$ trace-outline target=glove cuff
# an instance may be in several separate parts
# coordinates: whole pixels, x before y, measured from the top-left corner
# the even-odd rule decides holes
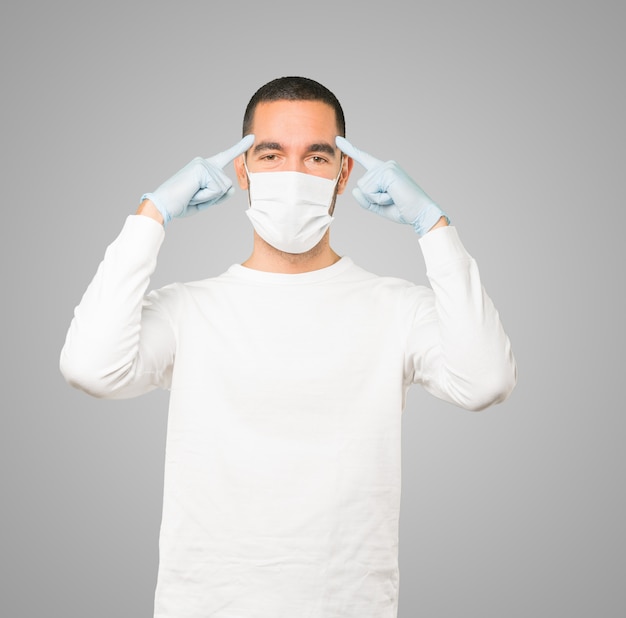
[[[164,226],[171,221],[172,218],[168,211],[163,206],[158,198],[156,198],[154,193],[146,193],[141,196],[140,203],[148,198],[152,202],[162,216],[164,221]]]
[[[446,213],[440,209],[437,205],[430,203],[420,211],[418,217],[414,220],[412,224],[415,231],[418,235],[422,236],[428,232],[439,220],[442,216],[445,218],[448,224],[450,224],[450,220]]]

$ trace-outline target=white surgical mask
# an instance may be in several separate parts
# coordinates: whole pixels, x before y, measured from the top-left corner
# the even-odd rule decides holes
[[[329,213],[329,209],[335,197],[336,189],[341,170],[335,179],[331,180],[313,175],[294,171],[250,173],[246,167],[248,175],[250,208],[246,212],[257,234],[270,245],[281,251],[298,254],[310,250],[320,241],[334,219]]]

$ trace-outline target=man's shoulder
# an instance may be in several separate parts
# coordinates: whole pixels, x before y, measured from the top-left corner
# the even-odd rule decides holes
[[[293,284],[295,288],[312,286],[320,290],[328,287],[343,290],[347,293],[361,293],[369,295],[411,296],[429,291],[427,287],[400,277],[378,274],[357,264],[350,257],[344,257],[334,265],[322,271],[313,271],[299,275],[285,275],[255,271],[238,264],[233,265],[221,274],[197,280],[171,283],[151,292],[149,298],[162,303],[178,303],[200,297],[214,297],[236,295],[246,289],[254,288],[258,290],[264,288],[289,287]]]
[[[425,302],[430,303],[433,295],[432,289],[426,285],[420,284],[398,276],[379,274],[353,263],[346,274],[354,290],[362,295],[366,304],[372,303],[376,305],[387,306],[403,306],[408,308],[420,306]]]
[[[368,282],[372,285],[393,288],[402,288],[419,287],[419,284],[404,278],[398,276],[378,273],[358,265],[352,261],[351,271],[350,274],[356,279]]]

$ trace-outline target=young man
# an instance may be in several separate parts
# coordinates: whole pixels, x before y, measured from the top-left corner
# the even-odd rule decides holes
[[[495,308],[481,286],[478,270],[444,213],[394,162],[382,163],[345,141],[343,111],[333,94],[313,80],[295,77],[275,79],[258,90],[245,110],[244,140],[209,160],[196,159],[142,201],[137,214],[129,217],[119,237],[112,244],[75,313],[61,357],[61,369],[69,383],[99,397],[131,397],[158,387],[171,390],[155,616],[161,618],[251,617],[390,618],[397,616],[401,414],[409,385],[419,383],[436,396],[468,409],[479,410],[506,398],[516,382],[515,362]],[[229,196],[233,187],[221,169],[233,159],[240,187],[248,191],[254,238],[251,256],[219,277],[188,284],[175,284],[145,295],[167,224],[174,218],[201,211]],[[331,249],[329,232],[336,196],[344,191],[355,160],[368,170],[353,193],[362,207],[415,228],[433,289],[367,273]]]

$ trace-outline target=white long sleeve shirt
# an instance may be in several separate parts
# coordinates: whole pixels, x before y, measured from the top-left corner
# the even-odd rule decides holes
[[[61,370],[71,384],[97,397],[132,397],[158,387],[170,389],[159,569],[155,603],[155,618],[393,618],[397,617],[401,418],[408,386],[418,382],[435,396],[476,411],[506,398],[516,382],[515,361],[495,308],[482,287],[475,262],[464,249],[453,226],[434,230],[420,239],[431,288],[367,273],[345,257],[327,268],[302,274],[267,273],[235,265],[221,276],[192,283],[171,285],[145,295],[165,231],[150,218],[130,215],[119,237],[112,243],[76,311],[61,356]]]

